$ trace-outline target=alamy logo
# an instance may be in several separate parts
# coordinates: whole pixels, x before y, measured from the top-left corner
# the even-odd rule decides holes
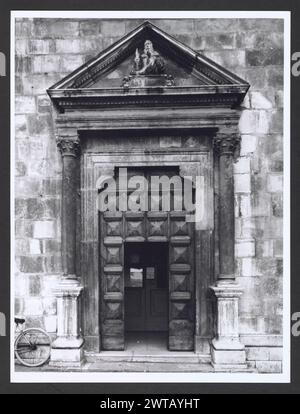
[[[111,176],[100,176],[96,184],[98,192],[97,203],[97,207],[100,212],[110,211],[112,212],[119,211],[123,212],[128,211],[136,212],[141,211],[162,211],[167,212],[173,210],[186,212],[186,221],[191,222],[200,223],[204,217],[204,176],[195,176],[197,177],[175,175],[171,177],[164,175],[160,176],[152,175],[149,180],[144,175],[136,175],[129,178],[127,168],[120,168],[117,179]]]

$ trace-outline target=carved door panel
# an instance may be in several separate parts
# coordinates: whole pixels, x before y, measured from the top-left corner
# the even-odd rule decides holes
[[[169,255],[170,276],[169,277],[169,350],[194,350],[194,321],[195,317],[194,292],[194,254],[193,231],[193,223],[186,223],[185,212],[176,212],[174,211],[170,213],[170,232]]]

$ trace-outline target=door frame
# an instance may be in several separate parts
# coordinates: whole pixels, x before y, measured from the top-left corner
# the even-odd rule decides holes
[[[85,288],[82,306],[82,320],[85,343],[85,350],[99,352],[101,348],[101,341],[100,320],[100,307],[99,260],[98,246],[99,234],[98,214],[95,207],[97,194],[96,187],[97,180],[101,174],[113,176],[114,168],[118,166],[159,166],[163,165],[170,166],[179,166],[181,175],[192,175],[196,172],[205,176],[205,208],[207,214],[200,227],[195,230],[194,238],[195,242],[195,275],[195,299],[194,338],[195,350],[208,349],[208,342],[212,335],[212,307],[211,300],[206,293],[213,280],[213,256],[211,250],[213,246],[214,205],[213,172],[213,156],[212,147],[206,139],[206,145],[201,150],[177,148],[171,151],[161,150],[151,154],[147,154],[141,149],[129,152],[128,149],[117,153],[85,151],[81,154],[81,252],[82,262],[81,271],[84,281]],[[118,327],[116,327],[115,335],[118,335]]]

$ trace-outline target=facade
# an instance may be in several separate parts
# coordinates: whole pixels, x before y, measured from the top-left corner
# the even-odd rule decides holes
[[[283,117],[283,24],[281,20],[218,19],[137,21],[133,20],[19,19],[16,23],[16,102],[15,251],[16,255],[15,296],[16,314],[24,314],[28,325],[39,325],[52,334],[54,339],[50,363],[53,368],[81,366],[88,355],[99,355],[105,351],[126,351],[128,334],[133,331],[137,334],[165,332],[167,350],[193,352],[216,371],[282,372],[282,351]],[[104,184],[119,178],[126,171],[126,185],[139,176],[148,184],[155,177],[180,177],[177,183],[200,182],[192,192],[201,208],[198,216],[176,206],[178,194],[174,188],[169,209],[113,209],[99,211],[99,200],[106,190]],[[145,203],[162,203],[162,194],[153,194],[147,187]],[[117,187],[115,199],[107,197],[109,205],[122,201],[122,187]]]

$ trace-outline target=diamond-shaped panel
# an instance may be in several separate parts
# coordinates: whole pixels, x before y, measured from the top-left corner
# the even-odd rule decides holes
[[[107,247],[107,263],[110,264],[119,264],[121,260],[121,251],[120,247]]]
[[[110,302],[106,302],[105,305],[106,311],[105,313],[107,318],[110,319],[121,319],[122,315],[122,310],[121,303]]]
[[[173,260],[174,263],[187,263],[189,259],[188,250],[189,249],[185,246],[174,246],[172,250]]]
[[[118,292],[120,291],[121,283],[120,275],[108,275],[110,276],[106,276],[107,293],[108,292]]]
[[[173,304],[172,302],[171,309],[172,315],[174,319],[187,319],[188,317],[188,311],[189,307],[188,307],[187,303],[182,303],[174,302]]]

